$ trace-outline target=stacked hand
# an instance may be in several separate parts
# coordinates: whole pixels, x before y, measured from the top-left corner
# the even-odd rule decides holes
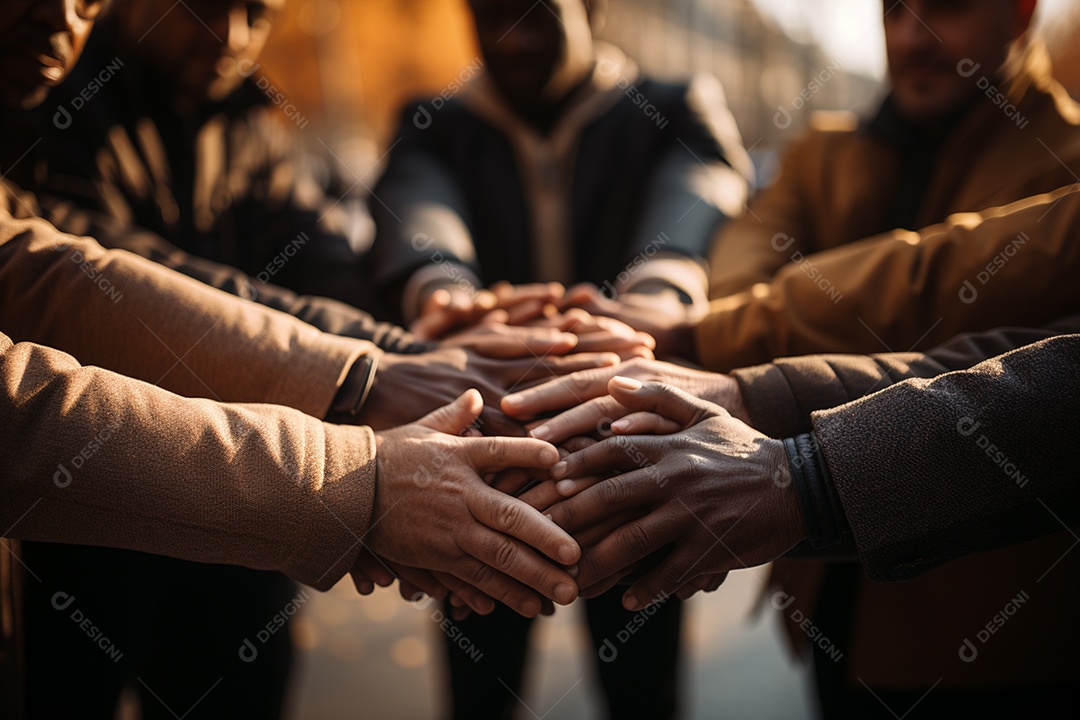
[[[360,593],[397,580],[407,599],[420,592],[451,600],[463,612],[489,613],[498,599],[528,617],[553,610],[552,601],[567,605],[579,594],[591,598],[621,583],[632,583],[623,600],[630,610],[673,594],[682,597],[719,587],[729,570],[767,563],[805,539],[783,445],[751,429],[738,383],[730,377],[652,360],[648,342],[623,323],[573,308],[559,312],[551,302],[553,286],[492,290],[485,317],[444,339],[440,350],[418,356],[385,356],[363,419],[382,428],[410,421],[405,408],[438,407],[466,388],[476,387],[418,422],[378,435],[379,477],[372,526],[352,575]],[[522,435],[520,422],[527,422],[532,438],[480,437],[484,434]]]
[[[730,569],[750,567],[771,561],[806,539],[782,443],[755,431],[719,406],[692,396],[671,386],[619,377],[609,382],[610,395],[629,412],[610,427],[616,435],[573,452],[551,470],[558,501],[551,505],[551,487],[535,487],[520,498],[540,507],[584,547],[577,580],[587,598],[609,589],[633,571],[645,571],[624,594],[624,607],[634,610],[673,594],[686,598],[698,590],[715,589]],[[641,434],[678,430],[665,436]]]
[[[491,612],[493,598],[530,617],[542,611],[545,599],[568,605],[578,596],[578,585],[563,566],[573,566],[581,556],[577,543],[551,520],[523,502],[488,486],[484,478],[508,467],[547,470],[559,460],[556,448],[536,439],[497,437],[461,437],[480,415],[482,402],[478,391],[468,391],[453,403],[412,424],[376,436],[378,475],[371,526],[363,540],[365,549],[352,572],[359,591],[369,590],[372,582],[395,574],[404,580],[403,592],[419,590],[440,598],[451,590],[474,611]]]
[[[568,294],[560,284],[553,283],[512,286],[501,282],[489,290],[478,291],[454,286],[435,290],[423,303],[421,314],[410,329],[421,338],[480,350],[476,343],[484,341],[493,334],[489,326],[500,326],[499,334],[506,338],[512,337],[503,328],[541,328],[573,334],[578,337],[576,352],[616,352],[623,360],[635,357],[652,358],[656,343],[649,331],[664,324],[643,322],[657,308],[668,306],[661,296],[646,295],[634,304],[640,312],[627,314],[632,320],[641,320],[643,327],[622,321],[614,310],[619,304],[610,301],[597,312],[587,311],[580,301],[582,291],[576,290]],[[637,296],[627,295],[630,300]]]

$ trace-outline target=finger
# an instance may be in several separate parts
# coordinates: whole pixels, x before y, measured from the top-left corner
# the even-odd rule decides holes
[[[597,443],[596,439],[584,436],[570,438],[561,444],[561,448],[567,452],[567,454],[578,452]]]
[[[509,415],[520,418],[530,418],[545,412],[563,409],[577,405],[591,398],[608,395],[607,384],[617,373],[616,367],[604,366],[594,369],[575,372],[569,375],[551,380],[535,387],[508,395],[502,399],[502,409]]]
[[[554,482],[550,480],[546,480],[536,484],[523,493],[515,495],[518,499],[543,514],[554,504],[564,499],[557,491]]]
[[[578,564],[580,584],[586,588],[614,574],[627,575],[632,566],[662,552],[664,548],[679,539],[684,530],[681,524],[671,519],[666,512],[657,511],[626,523],[590,548]],[[681,578],[679,583],[670,589],[673,594],[687,579]]]
[[[357,569],[350,570],[350,576],[354,584],[355,589],[360,595],[365,596],[370,595],[374,590],[375,585],[371,578]]]
[[[571,408],[553,418],[547,420],[529,432],[532,437],[556,444],[564,443],[568,438],[592,434],[597,434],[602,437],[610,436],[612,422],[621,418],[629,411],[610,395],[592,399],[576,407]]]
[[[654,413],[670,419],[684,428],[690,427],[704,418],[728,414],[718,406],[693,396],[673,386],[656,382],[642,382],[635,379],[616,375],[609,383],[608,388],[610,394],[629,410]]]
[[[527,299],[527,300],[516,302],[510,306],[505,308],[508,314],[508,319],[507,324],[514,325],[519,325],[530,321],[544,315],[545,308],[549,305],[548,299]]]
[[[615,335],[604,332],[592,332],[578,335],[577,352],[613,352],[617,353],[642,350],[650,351],[655,348],[655,341],[652,336],[645,333],[634,333],[628,336]]]
[[[619,584],[622,578],[618,575],[613,575],[580,591],[580,597],[587,599],[592,599],[604,594]]]
[[[438,289],[425,302],[421,310],[420,316],[410,325],[410,331],[422,339],[430,340],[442,338],[461,321],[459,313],[455,311],[448,309],[452,301],[452,295],[445,289]]]
[[[670,436],[616,435],[570,455],[560,461],[550,469],[551,478],[556,480],[580,478],[595,475],[608,475],[637,468],[642,469],[648,468],[670,451]]]
[[[517,540],[562,565],[568,566],[577,563],[580,558],[580,549],[576,541],[564,530],[547,517],[520,500],[483,486],[465,495],[466,504],[472,514],[482,525],[472,529],[474,537],[481,537],[488,546],[495,546],[495,550],[482,557],[474,555],[485,561],[501,552],[508,556],[517,546],[511,547],[506,541]],[[523,559],[534,569],[545,569],[549,564],[543,561],[542,567],[530,561],[536,554],[529,551]],[[497,567],[504,572],[510,564],[505,556]]]
[[[650,467],[611,477],[581,491],[573,497],[551,507],[547,513],[557,526],[564,529],[573,535],[602,522],[607,518],[648,506],[664,493],[663,484],[655,469]]]
[[[695,578],[681,588],[676,593],[676,597],[682,600],[686,600],[699,592],[703,592],[707,593],[714,592],[723,584],[729,573],[725,573],[707,574],[701,575]]]
[[[546,480],[538,483],[531,487],[526,492],[515,495],[522,501],[544,514],[548,512],[552,506],[585,489],[593,484],[600,482],[605,478],[599,477],[589,478],[576,481],[562,481],[563,483],[570,482],[574,483],[573,489],[565,486],[560,489],[554,481]]]
[[[433,411],[416,422],[420,425],[446,434],[458,435],[476,421],[483,409],[483,398],[476,389],[470,389],[457,398],[454,402]]]
[[[471,336],[469,332],[450,338],[450,344],[467,347],[479,354],[489,358],[504,359],[531,358],[544,355],[563,355],[577,347],[578,337],[570,333],[565,333],[549,328],[527,328],[498,326],[498,332],[488,330],[484,333]]]
[[[447,596],[448,590],[430,571],[405,566],[395,565],[395,569],[398,573],[401,592],[404,598],[406,588],[413,590],[406,599],[412,599],[417,592],[421,592],[437,600],[441,600]]]
[[[437,580],[451,591],[450,600],[452,605],[456,607],[464,607],[470,609],[480,615],[489,615],[495,608],[495,600],[472,585],[453,574],[447,572],[433,571],[433,575]]]
[[[671,554],[629,588],[623,598],[623,605],[626,610],[635,611],[675,594],[683,585],[693,580],[699,575],[725,571],[734,565],[734,558],[729,559],[726,567],[716,568],[717,562],[711,558],[707,558],[708,550],[701,547],[699,543],[684,541],[679,544]]]
[[[610,430],[614,433],[620,435],[662,435],[675,433],[680,431],[684,428],[678,423],[655,413],[645,412],[635,412],[613,421],[610,425]]]
[[[520,384],[534,384],[585,370],[614,367],[619,364],[620,360],[617,353],[576,353],[562,357],[554,357],[550,356],[542,358],[542,362],[533,362],[521,378]]]
[[[635,346],[619,351],[618,354],[624,362],[636,359],[651,360],[656,360],[655,352],[650,347]],[[651,335],[646,337],[652,337]]]
[[[531,472],[518,468],[509,468],[498,473],[495,478],[490,484],[493,489],[506,494],[510,496],[519,497],[531,486],[535,485],[537,481]]]
[[[565,292],[564,286],[558,282],[544,283],[529,283],[517,285],[512,285],[506,282],[500,282],[493,285],[490,289],[497,299],[500,306],[504,307],[522,302],[540,300],[546,302],[554,302],[562,298]]]
[[[467,462],[481,475],[510,468],[533,468],[548,470],[559,461],[559,454],[556,448],[550,444],[533,438],[500,437],[462,438],[462,453]]]
[[[382,587],[387,587],[393,583],[396,578],[380,559],[364,546],[359,553],[352,569],[354,584],[360,592],[360,584],[367,586],[376,584]],[[360,594],[367,594],[365,591]],[[372,592],[373,588],[367,592]]]
[[[610,302],[600,291],[596,286],[590,283],[580,283],[569,288],[565,294],[562,302],[569,307],[585,307],[587,310],[589,305],[599,306],[605,301]]]
[[[476,425],[482,430],[481,435],[496,436],[504,436],[514,438],[522,438],[527,435],[526,430],[520,422],[506,415],[497,407],[486,404]]]
[[[542,609],[542,595],[475,556],[460,559],[451,573],[467,584],[493,599],[506,605],[525,617],[534,618]],[[576,586],[572,587],[576,597]]]

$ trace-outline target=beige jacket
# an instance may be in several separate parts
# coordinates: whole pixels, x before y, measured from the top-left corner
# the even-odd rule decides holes
[[[0,531],[9,538],[92,544],[153,552],[184,559],[278,570],[323,590],[333,585],[351,567],[370,519],[375,484],[375,439],[370,429],[337,427],[320,422],[353,361],[363,352],[377,352],[370,343],[323,334],[294,318],[222,293],[123,251],[104,250],[94,240],[64,235],[35,217],[34,199],[5,186],[0,187],[0,424],[6,436],[0,447]],[[6,557],[0,564],[0,665],[4,717],[19,717],[19,623],[16,586],[23,572],[16,543],[5,538]],[[33,568],[25,568],[25,581],[33,582]],[[235,402],[275,405],[225,405]]]

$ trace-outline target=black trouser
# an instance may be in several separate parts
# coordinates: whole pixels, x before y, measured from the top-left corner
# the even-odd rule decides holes
[[[290,627],[273,619],[287,620],[299,605],[295,583],[281,575],[230,566],[193,563],[136,552],[100,548],[24,542],[22,558],[27,566],[25,599],[27,702],[30,719],[112,720],[120,692],[126,684],[139,693],[145,720],[244,718],[274,720],[280,717],[292,659]]]
[[[626,611],[620,603],[625,588],[618,587],[599,597],[585,602],[589,631],[596,651],[590,655],[595,663],[608,708],[608,716],[614,720],[662,720],[675,717],[678,711],[678,678],[682,603],[674,598],[667,599],[651,613]],[[508,720],[514,716],[531,717],[531,713],[520,705],[529,633],[533,622],[499,604],[490,616],[472,616],[456,624],[460,633],[447,633],[445,645],[450,672],[452,716],[456,720]],[[549,708],[532,708],[537,715],[543,715]]]

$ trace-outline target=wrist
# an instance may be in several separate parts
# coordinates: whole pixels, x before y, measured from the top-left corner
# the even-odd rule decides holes
[[[384,353],[378,350],[373,350],[356,359],[352,364],[338,390],[325,417],[325,421],[337,424],[354,424],[357,417],[366,405],[375,382],[380,360]]]
[[[832,547],[844,543],[851,533],[817,437],[812,432],[783,440],[790,477],[790,486],[793,490],[806,538],[815,550]]]

